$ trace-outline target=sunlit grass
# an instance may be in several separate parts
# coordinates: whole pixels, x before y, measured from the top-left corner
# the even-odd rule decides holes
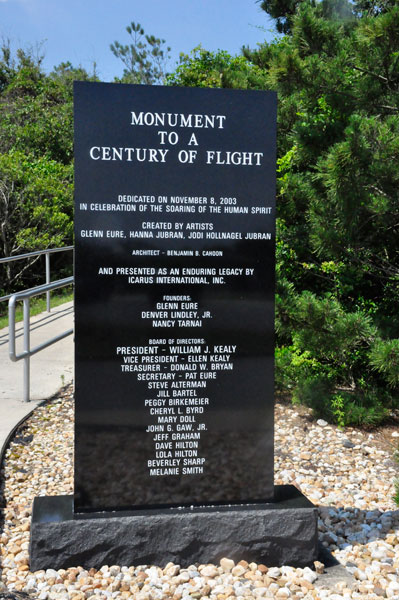
[[[72,288],[70,286],[52,293],[50,297],[50,307],[52,308],[73,300],[73,293]],[[31,298],[30,305],[30,311],[31,317],[47,310],[46,298],[46,294]],[[0,304],[0,330],[8,326],[8,302],[4,302]],[[23,303],[19,302],[16,309],[16,322],[22,321],[23,317]]]

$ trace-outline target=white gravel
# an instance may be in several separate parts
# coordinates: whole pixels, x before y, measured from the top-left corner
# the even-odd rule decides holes
[[[372,599],[389,598],[399,600],[399,512],[392,499],[394,492],[394,478],[398,476],[398,467],[392,456],[397,443],[395,432],[390,433],[392,448],[382,443],[380,435],[354,429],[342,431],[322,421],[311,421],[303,410],[300,414],[290,406],[281,404],[276,405],[275,458],[275,482],[294,484],[312,501],[319,506],[319,524],[320,540],[354,576],[351,584],[346,577],[332,585],[323,579],[323,565],[316,562],[314,568],[296,569],[288,565],[279,568],[241,561],[236,563],[227,556],[217,565],[192,565],[186,568],[170,563],[166,565],[104,565],[100,570],[77,568],[29,572],[28,550],[31,507],[34,496],[71,494],[73,489],[73,402],[69,388],[60,397],[37,409],[16,436],[6,453],[2,475],[4,485],[2,502],[4,523],[0,538],[2,573],[0,591],[23,591],[40,600],[105,600],[109,599],[160,600],[166,599],[243,600],[264,598],[317,599]]]

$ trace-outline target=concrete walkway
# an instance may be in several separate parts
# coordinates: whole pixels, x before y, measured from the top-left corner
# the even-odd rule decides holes
[[[64,385],[72,381],[73,377],[74,353],[73,334],[67,337],[32,356],[30,360],[30,402],[23,402],[23,360],[14,363],[9,359],[8,328],[0,330],[0,450],[1,450],[11,430],[33,409],[44,400],[52,396]],[[50,313],[45,312],[31,318],[31,348],[73,327],[73,303],[69,302],[51,309]],[[23,323],[19,322],[16,326],[17,332],[16,350],[18,355],[23,350]]]

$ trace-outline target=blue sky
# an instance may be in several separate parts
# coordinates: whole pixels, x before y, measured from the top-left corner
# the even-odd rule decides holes
[[[122,63],[110,53],[109,45],[116,40],[122,43],[129,42],[125,27],[132,21],[139,22],[147,33],[164,39],[172,49],[172,59],[168,70],[173,70],[180,52],[187,53],[199,44],[210,50],[224,49],[236,55],[244,44],[254,48],[261,41],[274,39],[273,26],[255,0],[171,0],[167,2],[160,0],[0,0],[0,36],[10,39],[14,49],[19,46],[25,47],[42,42],[45,55],[44,67],[48,70],[63,61],[69,60],[76,66],[80,65],[91,71],[93,62],[97,62],[97,70],[101,80],[108,81],[122,74]]]

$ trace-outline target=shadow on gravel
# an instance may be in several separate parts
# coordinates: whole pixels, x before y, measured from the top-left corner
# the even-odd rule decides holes
[[[325,572],[320,576],[314,586],[319,587],[325,586],[331,590],[338,582],[345,581],[349,588],[357,581],[353,574],[359,566],[353,556],[349,554],[347,564],[340,563],[331,553],[337,550],[341,551],[350,551],[352,547],[359,546],[364,548],[368,545],[382,540],[386,541],[387,536],[399,528],[399,510],[382,511],[378,510],[367,511],[354,508],[319,507],[319,540],[320,546],[319,559],[325,566]],[[370,555],[370,560],[377,560],[393,569],[392,558],[388,557],[385,546],[378,548],[378,544],[368,548]]]
[[[23,422],[17,426],[12,436],[11,434],[3,449],[3,453],[0,457],[0,536],[4,531],[6,506],[5,491],[5,474],[4,465],[6,452],[9,447],[11,442],[21,445],[29,445],[33,439],[33,435],[27,433],[28,425],[24,422]],[[21,600],[29,598],[33,597],[25,592],[11,591],[5,591],[0,589],[0,600]],[[0,586],[2,581],[2,567],[0,563]],[[25,469],[20,469],[20,473],[26,473]],[[55,396],[46,402],[58,397],[58,392]]]
[[[34,597],[29,594],[24,592],[11,591],[7,591],[5,592],[0,592],[0,600],[24,600],[31,599]]]
[[[324,547],[320,546],[319,551],[318,560],[324,564],[324,572],[318,575],[318,579],[314,582],[315,588],[323,588],[334,589],[337,584],[344,581],[350,589],[356,581],[353,575]]]
[[[335,551],[337,548],[342,550],[351,545],[364,545],[374,541],[385,539],[388,534],[394,530],[399,528],[399,510],[381,511],[377,509],[368,511],[355,508],[343,508],[327,507],[321,506],[319,509],[319,516],[322,522],[319,525],[319,537],[321,542],[327,542],[329,551]]]

